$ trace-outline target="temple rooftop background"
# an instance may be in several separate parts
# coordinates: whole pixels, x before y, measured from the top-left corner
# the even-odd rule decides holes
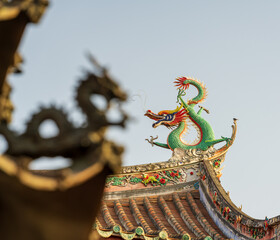
[[[69,110],[74,108],[69,103],[72,98],[69,90],[75,86],[80,68],[86,64],[83,52],[92,51],[102,63],[110,67],[110,71],[132,95],[130,103],[126,106],[134,120],[126,133],[111,132],[112,138],[117,138],[127,146],[125,165],[155,162],[167,160],[172,153],[153,148],[144,141],[152,132],[161,136],[163,140],[168,133],[162,129],[153,130],[149,121],[142,116],[148,107],[155,109],[174,108],[176,92],[170,89],[170,84],[178,75],[192,75],[207,83],[209,94],[206,106],[212,113],[206,117],[213,125],[217,137],[229,130],[232,117],[239,118],[239,128],[237,140],[227,157],[223,173],[222,182],[225,189],[230,191],[231,198],[238,206],[242,205],[245,212],[256,218],[273,217],[279,214],[278,206],[279,192],[274,190],[278,187],[279,156],[276,154],[278,147],[279,126],[268,119],[279,119],[278,103],[280,99],[279,90],[279,33],[278,28],[280,3],[276,1],[265,2],[261,1],[235,1],[231,3],[220,1],[197,3],[189,1],[178,1],[176,5],[163,1],[155,1],[151,3],[132,3],[128,1],[118,2],[111,1],[102,3],[87,1],[83,4],[67,2],[67,8],[64,2],[53,1],[40,25],[29,27],[19,51],[26,57],[23,67],[24,73],[20,78],[13,76],[12,83],[15,88],[12,98],[17,108],[14,115],[14,127],[21,129],[21,123],[26,120],[30,112],[37,103],[49,104],[50,97],[54,102],[63,103]],[[73,118],[80,122],[80,113],[73,113]],[[35,91],[29,87],[34,86]],[[142,96],[143,102],[138,98]]]
[[[238,207],[231,200],[230,193],[225,191],[220,182],[220,164],[225,158],[225,153],[218,156],[214,154],[210,157],[211,153],[194,150],[175,149],[172,157],[168,161],[163,162],[125,167],[117,174],[109,176],[106,181],[104,197],[94,228],[97,234],[104,239],[154,239],[180,239],[184,240],[213,239],[234,239],[238,240],[253,239],[278,239],[280,215],[274,218],[257,219],[253,218],[242,211],[242,206]]]

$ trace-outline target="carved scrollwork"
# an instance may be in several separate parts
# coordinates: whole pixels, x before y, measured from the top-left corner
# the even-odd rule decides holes
[[[207,159],[213,156],[216,150],[212,147],[210,147],[210,148],[204,151],[203,151],[199,149],[193,149],[187,150],[176,148],[174,151],[172,156],[168,161],[164,162],[153,163],[140,165],[130,166],[123,167],[120,173],[133,173],[151,171],[163,169],[176,167],[185,165],[185,164],[197,162]]]
[[[11,100],[10,101],[10,96],[11,88],[8,82],[6,80],[3,84],[2,89],[2,93],[0,96],[0,120],[4,123],[10,123],[12,120],[12,113],[14,109],[14,107]]]

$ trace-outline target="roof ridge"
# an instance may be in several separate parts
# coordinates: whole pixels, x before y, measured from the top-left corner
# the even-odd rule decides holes
[[[119,200],[115,200],[114,203],[114,209],[120,221],[128,232],[133,232],[136,228],[131,222],[128,218]]]
[[[144,201],[144,205],[149,215],[155,224],[157,228],[161,231],[165,231],[168,232],[168,230],[162,222],[158,217],[157,214],[156,214],[154,209],[147,196],[146,198],[145,196]]]
[[[116,224],[116,223],[113,218],[112,218],[110,213],[105,202],[103,202],[101,208],[101,212],[103,216],[105,221],[109,228],[111,228],[115,226]]]
[[[158,199],[158,204],[161,209],[163,212],[166,218],[170,224],[178,234],[182,237],[185,235],[189,237],[190,239],[190,237],[189,233],[185,230],[184,229],[181,225],[176,219],[170,209],[165,200],[162,196],[159,196]]]
[[[134,198],[129,200],[129,205],[135,219],[137,223],[143,227],[145,232],[146,233],[150,235],[158,235],[159,231],[153,231],[150,227],[149,225],[144,218],[140,211]]]
[[[203,238],[203,239],[207,237],[207,235],[202,232],[196,225],[193,221],[190,216],[185,209],[178,194],[179,193],[174,193],[173,196],[173,201],[175,205],[175,206],[180,213],[181,216],[188,228],[199,238]]]
[[[192,196],[190,192],[187,192],[186,195],[186,199],[188,202],[190,206],[192,211],[196,217],[199,222],[208,234],[215,239],[219,240],[223,240],[226,239],[222,237],[210,224],[199,209]]]

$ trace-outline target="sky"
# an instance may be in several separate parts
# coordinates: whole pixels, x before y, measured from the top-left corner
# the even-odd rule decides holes
[[[28,25],[19,50],[24,58],[23,75],[9,77],[13,88],[12,99],[16,107],[12,127],[20,132],[25,128],[24,124],[40,105],[48,106],[52,103],[65,108],[74,122],[78,124],[82,123],[83,117],[74,100],[74,91],[79,79],[84,78],[84,69],[92,69],[85,55],[89,52],[95,56],[101,64],[109,68],[111,74],[120,84],[129,96],[124,108],[132,118],[125,130],[112,128],[107,137],[125,146],[126,150],[123,161],[124,165],[131,165],[166,161],[171,157],[172,151],[150,146],[145,139],[151,136],[159,135],[159,141],[165,143],[169,130],[162,126],[152,129],[152,121],[144,116],[145,111],[149,109],[155,112],[162,110],[175,108],[177,91],[172,81],[179,76],[193,76],[204,82],[208,91],[208,96],[203,106],[211,112],[203,115],[212,126],[217,137],[231,135],[232,118],[239,119],[236,139],[226,158],[221,182],[226,191],[230,192],[231,199],[238,206],[242,205],[242,210],[252,217],[260,219],[273,217],[280,214],[279,201],[280,197],[279,182],[280,157],[278,153],[280,129],[278,122],[280,111],[277,103],[280,101],[279,89],[280,37],[279,25],[280,21],[280,2],[275,0],[266,1],[250,0],[245,1],[201,0],[197,1],[183,0],[169,1],[165,0],[143,1],[114,0],[96,1],[89,0],[79,1],[53,0],[39,25]],[[41,167],[46,167],[45,163],[41,161]]]

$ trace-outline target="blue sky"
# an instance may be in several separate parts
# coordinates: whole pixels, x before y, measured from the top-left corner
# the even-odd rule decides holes
[[[278,123],[280,112],[278,105],[280,98],[279,92],[280,34],[279,28],[280,18],[280,1],[205,1],[167,1],[163,0],[145,1],[71,1],[53,1],[39,25],[29,25],[21,45],[20,50],[25,59],[23,75],[10,77],[14,88],[12,99],[16,106],[13,127],[19,130],[24,128],[23,124],[31,113],[37,110],[40,104],[48,106],[53,103],[66,108],[75,122],[80,123],[82,118],[74,100],[74,89],[79,79],[84,76],[83,69],[91,68],[86,58],[86,53],[90,52],[103,64],[109,68],[111,73],[128,93],[130,97],[124,109],[134,118],[125,131],[112,129],[107,136],[126,146],[124,164],[129,165],[169,160],[171,151],[150,146],[144,139],[152,135],[158,135],[161,142],[165,142],[169,131],[163,127],[153,129],[151,120],[143,116],[146,110],[150,109],[155,112],[165,109],[175,109],[177,89],[172,85],[175,78],[183,75],[197,77],[205,83],[208,90],[208,97],[203,105],[210,110],[210,115],[203,115],[211,124],[217,137],[231,135],[232,117],[238,118],[238,129],[236,141],[227,155],[223,172],[222,183],[226,191],[230,191],[230,196],[238,207],[242,204],[244,212],[256,218],[272,217],[280,214],[279,205],[280,192],[278,192],[280,159],[278,152],[279,146],[280,127]]]

